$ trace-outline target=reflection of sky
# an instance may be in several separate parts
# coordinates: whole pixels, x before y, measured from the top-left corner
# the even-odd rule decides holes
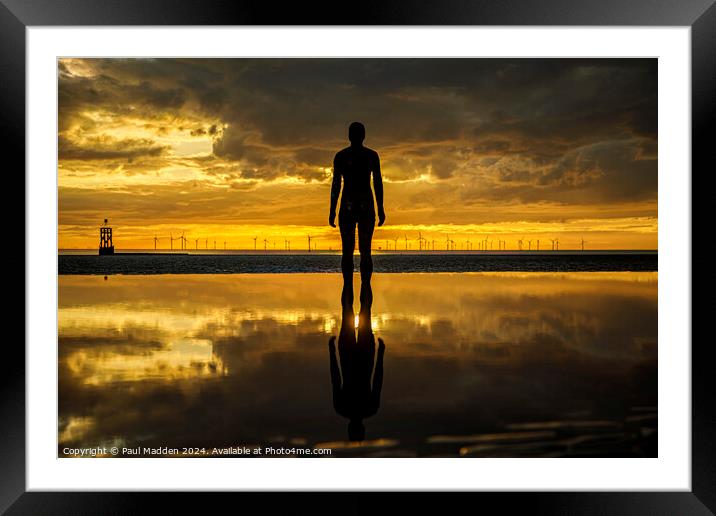
[[[325,442],[343,439],[341,419],[331,411],[327,340],[340,328],[340,276],[318,274],[275,275],[114,276],[105,281],[102,277],[59,276],[60,441],[69,444],[148,440],[164,445],[217,445],[244,440],[259,442],[271,435]],[[539,416],[554,418],[565,412],[615,410],[632,405],[655,405],[655,372],[657,328],[657,273],[490,273],[482,274],[411,274],[375,276],[372,322],[375,333],[387,342],[382,410],[366,424],[372,437],[402,440],[428,435],[475,432],[505,418],[514,423]]]

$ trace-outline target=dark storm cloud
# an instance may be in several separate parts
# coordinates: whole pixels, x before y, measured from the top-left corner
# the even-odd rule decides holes
[[[442,179],[447,179],[453,175],[457,166],[457,161],[450,159],[436,158],[431,161],[431,175],[437,178]]]
[[[518,169],[516,170],[510,167],[506,167],[498,171],[498,177],[501,182],[528,182],[534,177],[534,173],[529,170],[523,169]]]
[[[334,152],[347,143],[347,125],[357,119],[367,126],[366,144],[380,150],[386,179],[402,181],[428,176],[435,181],[469,181],[476,177],[493,178],[472,193],[489,197],[507,195],[508,199],[555,199],[562,191],[574,198],[655,198],[657,179],[654,157],[656,141],[657,61],[652,59],[126,59],[84,60],[85,73],[76,72],[71,63],[60,62],[60,126],[69,138],[96,124],[82,112],[99,109],[120,116],[140,114],[148,120],[156,119],[157,133],[165,123],[180,118],[197,121],[182,128],[191,136],[212,138],[214,156],[240,164],[242,178],[270,181],[280,177],[297,177],[309,182],[325,180],[322,169],[330,166]],[[100,159],[113,152],[155,155],[163,150],[151,143],[118,149],[77,150],[77,146],[65,145],[62,157],[69,159]]]
[[[115,78],[104,75],[92,77],[65,77],[61,76],[59,84],[59,102],[61,115],[84,109],[103,109],[117,113],[125,113],[140,108],[157,111],[168,110],[176,110],[182,107],[186,99],[186,90],[179,88],[163,88],[157,87],[147,80],[130,83],[123,82]]]
[[[331,167],[335,151],[328,149],[323,149],[312,147],[304,147],[296,150],[294,154],[297,161],[304,164],[319,167]]]
[[[60,135],[58,139],[58,155],[60,160],[111,160],[122,159],[131,160],[138,157],[154,157],[167,152],[168,146],[158,145],[151,140],[145,139],[129,139],[119,140],[111,138],[91,138],[79,145]]]

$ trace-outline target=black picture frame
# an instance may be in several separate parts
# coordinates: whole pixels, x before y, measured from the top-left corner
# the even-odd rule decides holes
[[[354,4],[319,2],[299,2],[279,7],[266,1],[176,0],[0,0],[0,126],[6,176],[25,177],[14,171],[25,170],[25,31],[28,26],[104,25],[450,25],[691,26],[692,90],[692,158],[691,185],[696,168],[706,174],[712,147],[708,129],[712,129],[716,104],[716,7],[713,0],[509,0],[445,0],[430,2],[399,0],[363,0],[350,18],[347,13]],[[669,343],[692,347],[692,492],[486,493],[453,496],[477,498],[466,503],[500,507],[500,512],[510,513],[517,509],[548,514],[712,514],[716,509],[716,449],[713,437],[716,433],[716,413],[711,397],[716,388],[710,363],[708,341]],[[12,514],[111,514],[143,512],[151,507],[150,502],[159,502],[168,514],[174,506],[184,512],[206,508],[206,496],[212,496],[212,504],[230,502],[229,497],[241,496],[244,508],[266,503],[266,496],[250,493],[239,494],[26,492],[25,350],[13,340],[7,339],[1,383],[0,438],[0,510]],[[383,502],[376,493],[342,493],[339,507],[351,512],[371,511]],[[25,282],[32,271],[26,268],[24,250],[8,256],[10,268],[25,270]],[[3,203],[6,220],[15,221],[24,196],[15,195],[15,204]],[[294,507],[316,508],[314,502],[305,501],[307,494],[295,493],[286,501]],[[436,509],[445,503],[413,495],[424,509]],[[17,186],[25,192],[24,180]],[[337,510],[331,502],[325,508]]]

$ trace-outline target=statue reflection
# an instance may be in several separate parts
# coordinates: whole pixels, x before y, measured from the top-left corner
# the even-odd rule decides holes
[[[353,441],[363,441],[365,437],[364,419],[376,414],[379,407],[383,376],[383,358],[385,345],[382,339],[378,338],[378,351],[376,359],[376,345],[371,323],[372,289],[369,281],[361,283],[360,300],[360,309],[356,336],[355,319],[353,304],[353,289],[351,280],[344,283],[341,299],[342,305],[342,321],[338,341],[338,352],[340,363],[340,369],[336,355],[335,335],[329,339],[330,366],[334,409],[340,415],[348,419],[348,440]]]

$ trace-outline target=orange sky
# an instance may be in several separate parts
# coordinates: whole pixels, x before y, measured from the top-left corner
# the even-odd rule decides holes
[[[366,145],[379,152],[383,169],[387,223],[376,231],[373,247],[404,247],[406,235],[411,249],[417,249],[419,235],[444,250],[449,235],[460,249],[479,240],[506,240],[507,249],[517,249],[519,238],[545,248],[550,239],[559,238],[560,249],[579,248],[583,237],[587,249],[657,249],[656,60],[640,59],[591,60],[449,59],[64,59],[59,61],[59,165],[59,248],[96,248],[101,220],[111,219],[117,249],[146,248],[170,248],[169,237],[185,233],[190,249],[217,241],[217,248],[250,249],[267,239],[267,248],[283,249],[287,238],[293,250],[306,249],[308,234],[315,236],[319,249],[340,248],[338,230],[327,226],[332,157],[347,144],[347,124],[358,119],[367,127]]]

